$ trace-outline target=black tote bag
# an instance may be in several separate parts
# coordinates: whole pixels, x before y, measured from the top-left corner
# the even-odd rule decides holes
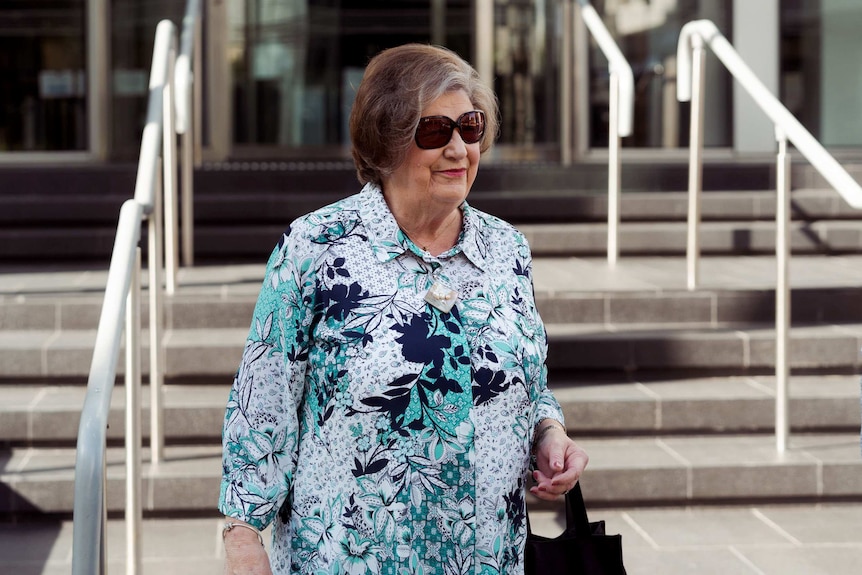
[[[566,496],[566,529],[562,534],[554,538],[544,537],[531,533],[528,516],[527,522],[528,532],[525,553],[525,575],[627,575],[623,564],[621,535],[606,535],[604,521],[589,523],[579,482]]]

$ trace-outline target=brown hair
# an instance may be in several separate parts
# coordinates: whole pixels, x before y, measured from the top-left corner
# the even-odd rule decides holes
[[[486,129],[480,148],[481,152],[487,151],[495,140],[499,124],[497,100],[493,92],[479,77],[477,71],[459,56],[446,48],[420,44],[408,44],[383,51],[370,60],[358,89],[351,113],[349,123],[353,157],[359,181],[363,184],[370,182],[379,184],[402,163],[413,142],[415,129],[423,110],[446,92],[464,90],[475,108],[484,112],[486,117]]]

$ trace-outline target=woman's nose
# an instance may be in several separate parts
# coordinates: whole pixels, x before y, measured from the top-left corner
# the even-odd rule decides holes
[[[452,135],[452,136],[443,153],[445,153],[454,157],[461,157],[466,154],[467,146],[462,138],[459,129],[454,129]]]

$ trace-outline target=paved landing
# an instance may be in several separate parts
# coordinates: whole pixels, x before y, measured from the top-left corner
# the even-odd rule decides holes
[[[630,575],[857,575],[862,561],[862,504],[844,504],[740,507],[718,507],[594,510],[590,519],[605,519],[609,533],[622,533],[625,564]],[[224,558],[219,520],[215,518],[197,519],[145,519],[142,539],[143,575],[197,575],[221,573]],[[68,575],[71,569],[72,539],[72,522],[14,525],[0,523],[0,572],[21,575]],[[108,572],[123,572],[125,557],[125,526],[121,520],[111,520],[108,529]],[[531,513],[531,521],[537,533],[552,536],[561,531],[561,514],[546,511]]]
[[[539,257],[534,259],[534,275],[537,292],[597,292],[685,290],[687,285],[685,257],[622,257],[613,268],[602,258],[554,257]],[[0,268],[0,297],[5,296],[71,293],[86,295],[98,295],[103,292],[107,276],[106,269],[79,269],[53,266],[49,269],[10,267]],[[710,256],[701,258],[699,284],[702,289],[767,289],[776,286],[776,258],[769,256]],[[257,294],[265,265],[242,264],[238,265],[202,266],[180,269],[178,273],[179,293],[204,293],[224,296]],[[790,264],[790,282],[792,288],[846,287],[862,287],[862,255],[821,256],[794,255]]]

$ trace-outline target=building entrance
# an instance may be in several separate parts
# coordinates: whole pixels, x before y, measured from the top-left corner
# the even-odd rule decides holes
[[[573,150],[578,159],[607,147],[608,97],[608,63],[584,28],[576,26],[575,0],[204,0],[204,16],[204,158],[209,160],[260,159],[349,159],[347,123],[353,95],[368,60],[382,49],[411,41],[448,46],[470,61],[492,85],[500,100],[502,119],[500,138],[487,161],[534,160],[559,161]],[[69,160],[129,162],[137,157],[145,116],[154,27],[162,17],[181,22],[185,2],[164,0],[6,0],[0,3],[0,163],[65,161]],[[650,157],[678,157],[688,143],[688,106],[676,102],[676,44],[680,28],[690,20],[708,18],[762,70],[757,70],[796,117],[829,148],[855,153],[862,144],[859,114],[850,113],[862,102],[862,86],[854,73],[862,6],[854,0],[590,0],[635,71],[634,134],[623,140],[624,154],[640,148]],[[761,111],[748,103],[712,54],[707,56],[706,146],[722,152],[772,152],[774,136]]]

